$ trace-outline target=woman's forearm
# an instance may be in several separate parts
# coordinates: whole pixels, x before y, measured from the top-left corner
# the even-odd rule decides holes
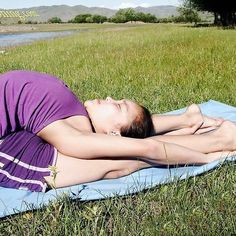
[[[181,146],[169,143],[160,142],[149,138],[145,139],[136,139],[128,138],[117,136],[111,136],[103,134],[97,134],[89,133],[80,135],[77,139],[71,139],[68,144],[68,149],[63,151],[69,152],[75,157],[85,159],[110,158],[118,157],[116,158],[119,159],[130,157],[138,158],[138,157],[142,160],[150,161],[154,163],[161,164],[178,164],[197,163],[201,164],[207,162],[205,154],[198,152],[192,150]],[[74,146],[79,148],[70,148]]]
[[[175,130],[186,128],[190,127],[190,121],[186,119],[186,118],[183,114],[179,115],[162,115],[154,114],[152,115],[152,119],[154,126],[154,133],[157,134],[163,133]]]
[[[203,164],[207,163],[211,161],[208,156],[207,154],[203,154],[203,153],[192,150],[175,144],[161,142],[160,145],[159,152],[158,157],[155,158],[154,163],[161,164],[171,165],[182,164]]]
[[[143,157],[147,157],[148,153],[153,149],[154,143],[150,142],[150,140],[140,139],[129,138],[125,137],[108,135],[104,134],[90,133],[82,134],[76,141],[80,147],[80,155],[84,157],[89,159],[99,157],[122,157],[120,156],[129,157],[136,157],[138,156]],[[71,142],[75,142],[72,139]]]
[[[56,122],[39,133],[39,136],[52,145],[65,155],[77,158],[84,159],[110,158],[113,157],[119,159],[130,157],[138,158],[160,164],[172,164],[190,162],[202,163],[204,161],[205,155],[177,145],[154,140],[150,138],[142,139],[137,139],[93,133],[86,133],[80,132],[72,127],[65,125],[61,125],[62,122]]]

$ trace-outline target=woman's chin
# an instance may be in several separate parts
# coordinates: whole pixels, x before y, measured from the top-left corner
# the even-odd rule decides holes
[[[86,108],[89,107],[89,106],[92,102],[92,100],[88,100],[84,102],[84,105]]]
[[[94,105],[100,104],[100,100],[96,99],[92,100],[88,100],[84,102],[84,106],[87,107]]]

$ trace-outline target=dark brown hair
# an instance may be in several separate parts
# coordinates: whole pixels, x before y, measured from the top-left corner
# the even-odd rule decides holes
[[[137,117],[135,119],[130,126],[121,128],[120,134],[122,136],[134,138],[145,138],[151,136],[153,129],[153,124],[151,116],[151,114],[148,109],[143,106],[140,105],[141,109],[141,111]]]

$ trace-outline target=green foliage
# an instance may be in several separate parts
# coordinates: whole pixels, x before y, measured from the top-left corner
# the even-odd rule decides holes
[[[189,7],[180,7],[178,10],[180,14],[180,15],[174,18],[174,22],[188,22],[192,23],[194,22],[195,24],[201,21],[201,17],[200,19],[198,12],[195,10]]]
[[[136,14],[135,10],[131,8],[126,8],[128,9],[122,9],[118,10],[114,17],[114,18],[121,19],[122,19],[123,22],[118,22],[116,23],[121,23],[131,21],[135,21],[136,19]]]
[[[38,24],[38,22],[37,21],[33,21],[29,20],[24,23],[26,24]],[[18,23],[19,25],[19,22]]]
[[[112,22],[117,23],[123,23],[131,21],[142,21],[148,23],[155,23],[157,20],[156,16],[155,16],[151,14],[150,13],[146,14],[142,12],[137,12],[133,9],[131,8],[127,8],[125,9],[121,9],[116,12],[115,17],[114,15],[111,19]]]
[[[141,12],[137,12],[136,15],[136,20],[138,21],[142,21],[146,23],[156,23],[157,21],[157,20],[156,16],[149,13],[147,14]]]
[[[78,15],[72,20],[74,24],[75,23],[87,23],[86,19],[88,19],[93,15],[89,14],[82,14]]]
[[[198,10],[204,11],[213,12],[215,17],[215,23],[219,22],[224,26],[235,25],[236,23],[236,1],[234,0],[226,0],[222,1],[210,0],[184,0],[184,4],[190,5]]]
[[[104,17],[106,16],[87,14],[82,14],[78,15],[73,19],[68,21],[68,23],[102,23],[106,21],[117,23],[125,23],[131,21],[141,21],[145,22],[154,23],[158,20],[157,19],[154,15],[148,13],[148,14],[143,13],[141,12],[137,12],[133,9],[132,8],[128,8],[126,9],[122,9],[118,10],[114,16],[110,18]]]
[[[108,20],[109,19],[105,16],[97,15],[93,15],[92,18],[93,23],[102,23]]]
[[[62,20],[58,17],[53,17],[49,19],[48,18],[48,23],[62,23]]]
[[[68,21],[68,23],[102,23],[106,21],[107,21],[107,17],[100,15],[84,14],[80,14],[78,15],[73,19]]]

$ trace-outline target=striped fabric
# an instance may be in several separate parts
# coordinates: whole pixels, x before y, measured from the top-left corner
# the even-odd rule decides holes
[[[10,135],[5,138],[0,145],[0,186],[4,187],[22,189],[32,191],[41,192],[45,192],[47,187],[44,177],[52,174],[48,166],[54,166],[56,162],[57,154],[57,150],[53,147],[39,138],[39,137],[33,134],[26,131],[21,131]]]

